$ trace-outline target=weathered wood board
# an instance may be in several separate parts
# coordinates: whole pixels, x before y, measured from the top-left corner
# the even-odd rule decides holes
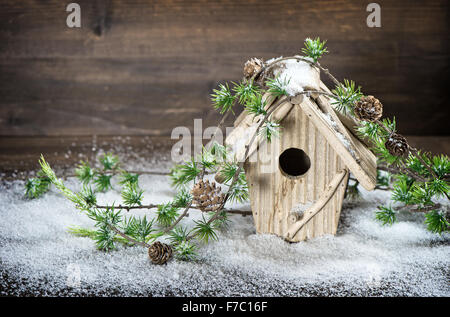
[[[385,116],[396,116],[402,134],[450,135],[450,126],[442,123],[448,120],[449,80],[449,2],[442,0],[418,1],[378,1],[382,9],[382,28],[369,28],[366,24],[366,3],[361,1],[295,0],[242,1],[166,0],[145,1],[93,0],[79,0],[82,12],[82,28],[70,30],[65,24],[67,13],[64,8],[69,2],[59,1],[3,0],[0,14],[0,135],[118,135],[130,134],[169,135],[174,126],[193,126],[193,118],[204,118],[204,126],[214,126],[221,117],[211,106],[209,95],[219,82],[239,79],[242,75],[242,65],[251,57],[269,58],[299,53],[304,38],[319,36],[327,41],[329,53],[320,61],[340,79],[350,78],[363,87],[364,93],[376,95],[385,106]]]
[[[251,205],[257,232],[262,233],[272,233],[284,237],[290,225],[289,220],[289,214],[293,208],[299,204],[307,205],[316,201],[336,174],[346,168],[345,164],[305,112],[297,104],[284,119],[282,123],[284,133],[280,140],[279,147],[256,153],[265,156],[253,161],[249,160],[245,165],[245,171],[249,185]],[[299,241],[327,234],[335,234],[337,228],[345,187],[341,185],[331,199],[320,212],[299,231],[290,241]],[[305,175],[295,179],[285,177],[277,167],[279,155],[285,150],[292,147],[302,149],[310,157],[311,167]],[[268,157],[274,158],[276,167],[272,173],[266,173]],[[346,184],[347,174],[343,183]]]

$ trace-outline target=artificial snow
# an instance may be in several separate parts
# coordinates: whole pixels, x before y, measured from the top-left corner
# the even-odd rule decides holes
[[[285,87],[284,87],[289,96],[294,96],[307,90],[320,90],[320,76],[319,71],[308,63],[300,60],[292,59],[282,61],[272,69],[274,77],[278,77],[281,81],[286,83]],[[269,64],[283,57],[279,57],[267,61],[266,63]],[[307,57],[301,57],[309,60]],[[298,58],[302,56],[294,56]]]
[[[221,231],[219,240],[200,247],[198,260],[193,262],[174,260],[163,266],[151,265],[145,248],[119,246],[118,250],[107,253],[97,250],[92,239],[70,235],[66,228],[76,226],[92,228],[93,222],[53,189],[40,199],[28,200],[23,198],[24,181],[2,182],[0,190],[0,295],[27,295],[32,296],[71,295],[186,296],[431,296],[449,296],[450,234],[439,235],[428,232],[425,228],[423,214],[402,212],[398,217],[398,222],[391,226],[382,226],[374,219],[376,206],[389,200],[390,193],[382,191],[363,192],[359,202],[345,202],[336,236],[329,235],[298,243],[289,243],[276,236],[256,233],[251,216],[230,215],[231,222],[227,230]],[[170,200],[176,192],[170,187],[167,177],[144,175],[140,177],[140,186],[145,190],[144,203],[160,203]],[[98,196],[99,203],[122,202],[115,182],[115,190]],[[184,219],[181,224],[192,226],[193,220],[201,218],[201,211],[191,209],[189,217]],[[79,182],[71,177],[66,183],[72,190],[80,189]],[[129,214],[152,216],[153,211],[133,211]],[[150,166],[154,171],[158,166]],[[241,209],[250,207],[244,204]]]
[[[331,125],[335,131],[338,138],[352,156],[354,159],[356,156],[356,154],[350,142],[346,136],[344,136],[340,131],[339,133],[339,128],[335,121],[333,119],[330,114],[326,113],[320,112],[321,116],[327,121],[329,125]]]
[[[309,202],[305,204],[300,203],[294,206],[293,207],[291,211],[291,212],[296,213],[297,213],[299,217],[302,217],[307,210],[313,205],[313,202]]]

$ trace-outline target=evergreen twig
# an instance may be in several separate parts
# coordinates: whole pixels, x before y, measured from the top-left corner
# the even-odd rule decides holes
[[[248,79],[238,83],[232,82],[232,89],[227,83],[219,85],[212,95],[213,106],[223,115],[208,145],[202,149],[201,155],[175,167],[168,173],[153,171],[126,171],[120,167],[120,163],[117,156],[107,153],[98,159],[102,168],[91,168],[88,164],[83,162],[78,167],[75,174],[85,186],[80,193],[74,193],[65,186],[42,157],[40,161],[43,173],[37,181],[29,183],[27,191],[30,198],[48,190],[45,186],[46,179],[57,187],[64,195],[96,222],[97,231],[82,233],[95,239],[98,247],[104,250],[114,249],[114,242],[126,242],[149,248],[149,241],[168,234],[179,259],[191,259],[196,255],[197,244],[191,240],[207,242],[218,238],[216,230],[226,222],[228,213],[250,215],[251,212],[224,208],[227,201],[248,199],[248,187],[243,170],[244,161],[248,156],[253,144],[261,134],[269,143],[272,136],[276,136],[280,127],[278,123],[270,121],[271,114],[287,100],[297,96],[288,96],[287,87],[288,81],[279,77],[266,81],[266,90],[277,98],[268,109],[262,99],[263,90],[259,87],[272,67],[283,61],[290,60],[303,61],[325,73],[337,86],[331,93],[312,90],[300,93],[308,96],[312,94],[324,95],[331,99],[336,109],[352,115],[356,103],[362,96],[360,88],[355,86],[354,82],[345,80],[341,83],[325,68],[319,64],[318,59],[327,52],[324,43],[319,38],[312,40],[308,38],[302,51],[307,57],[294,56],[276,59],[269,64],[265,64]],[[397,175],[393,187],[393,200],[416,207],[408,210],[416,212],[425,212],[427,226],[430,231],[439,233],[448,230],[448,223],[440,205],[432,200],[433,197],[448,197],[448,175],[450,175],[450,164],[447,157],[432,158],[407,145],[410,154],[407,158],[393,155],[385,147],[385,140],[395,132],[396,128],[395,120],[384,119],[371,122],[362,121],[358,129],[360,134],[374,140],[374,147],[382,163],[379,168]],[[181,220],[188,215],[189,209],[200,209],[193,205],[193,198],[187,190],[181,190],[172,201],[164,204],[142,204],[143,191],[138,187],[138,174],[170,175],[174,186],[181,188],[204,178],[206,174],[216,172],[220,166],[225,179],[224,185],[229,186],[218,208],[199,221],[195,221],[195,227],[189,232],[180,224]],[[230,113],[234,113],[233,108],[239,103],[260,121],[245,148],[244,160],[238,163],[229,161],[221,162],[227,157],[225,147],[216,142],[217,137]],[[110,206],[97,204],[95,192],[87,185],[94,181],[97,191],[104,191],[111,188],[111,178],[118,173],[121,178],[123,204]],[[156,218],[161,230],[154,234],[153,221],[147,221],[146,217],[139,218],[131,216],[122,220],[121,211],[135,209],[152,209],[157,207]],[[375,218],[387,225],[396,222],[396,211],[392,207],[380,206]],[[390,190],[390,178],[377,178],[377,189]],[[352,187],[357,194],[358,181]]]

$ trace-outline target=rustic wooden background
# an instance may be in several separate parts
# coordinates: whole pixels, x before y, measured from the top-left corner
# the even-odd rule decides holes
[[[240,79],[243,62],[254,56],[265,58],[298,53],[304,38],[318,36],[327,40],[330,54],[321,61],[340,78],[351,78],[364,87],[363,92],[378,96],[385,106],[385,115],[397,117],[401,133],[416,135],[450,135],[449,120],[449,0],[411,1],[377,1],[381,6],[382,28],[366,27],[366,5],[372,1],[312,1],[270,0],[264,1],[222,0],[208,1],[204,0],[112,1],[77,0],[81,7],[82,29],[70,29],[65,24],[67,14],[64,7],[71,1],[1,0],[0,16],[0,136],[65,136],[98,134],[103,135],[170,135],[172,128],[180,125],[192,127],[194,118],[205,118],[204,125],[214,125],[220,117],[210,106],[209,93],[220,81]]]

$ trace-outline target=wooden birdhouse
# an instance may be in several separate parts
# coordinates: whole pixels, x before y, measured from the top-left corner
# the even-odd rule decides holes
[[[235,129],[227,136],[225,144],[232,149],[236,159],[245,161],[244,167],[249,189],[252,212],[257,232],[275,234],[291,242],[296,242],[324,235],[336,233],[350,171],[366,190],[374,190],[376,183],[376,157],[356,135],[353,130],[356,124],[352,118],[343,115],[334,109],[327,96],[317,94],[297,95],[293,97],[284,96],[276,98],[267,93],[262,97],[266,104],[266,111],[277,105],[271,116],[271,121],[278,121],[282,127],[280,136],[271,140],[270,144],[261,136],[251,145],[247,156],[243,157],[251,137],[262,119],[249,114],[244,111],[234,123]],[[327,87],[320,81],[319,70],[301,61],[302,65],[285,65],[277,75],[290,74],[290,85],[299,85],[287,88],[299,91],[321,91],[330,93]]]

